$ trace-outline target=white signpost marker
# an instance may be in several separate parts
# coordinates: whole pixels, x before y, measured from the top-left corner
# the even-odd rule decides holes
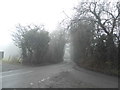
[[[4,57],[4,52],[2,51],[0,51],[0,59],[3,59]]]

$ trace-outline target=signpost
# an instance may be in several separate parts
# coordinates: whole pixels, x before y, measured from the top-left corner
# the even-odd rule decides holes
[[[2,51],[0,51],[0,59],[3,59],[4,57],[4,52]]]

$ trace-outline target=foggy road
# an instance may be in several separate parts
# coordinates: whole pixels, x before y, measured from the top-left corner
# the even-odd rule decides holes
[[[71,68],[67,65],[63,64],[55,64],[57,65],[52,65],[37,67],[22,69],[7,71],[2,73],[2,77],[0,77],[1,80],[2,78],[2,88],[28,88],[31,86],[28,84],[33,83],[35,84],[33,85],[37,85],[38,81],[39,81],[46,78],[53,76],[53,75],[62,71],[68,70]]]
[[[116,77],[106,75],[94,72],[87,70],[81,68],[80,71],[74,70],[71,65],[72,64],[63,63],[62,64],[58,64],[45,66],[30,68],[27,68],[16,70],[7,71],[2,73],[2,77],[0,77],[1,80],[2,78],[2,88],[28,88],[30,87],[30,83],[33,83],[37,88],[38,82],[39,81],[40,81],[44,79],[48,78],[58,73],[63,71],[72,70],[72,74],[76,77],[74,78],[78,78],[78,80],[92,84],[99,88],[117,88],[118,86],[118,78]]]

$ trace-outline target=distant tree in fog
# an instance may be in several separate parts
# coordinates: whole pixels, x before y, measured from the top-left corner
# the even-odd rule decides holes
[[[50,58],[50,62],[55,62],[53,63],[62,62],[63,61],[64,51],[65,53],[64,49],[66,42],[66,33],[63,29],[59,28],[61,29],[55,31],[51,33],[51,36],[50,34],[51,39],[49,43],[49,52],[48,57],[50,57],[49,60]]]

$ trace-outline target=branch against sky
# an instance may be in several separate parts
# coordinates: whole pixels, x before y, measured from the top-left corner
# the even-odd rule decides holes
[[[118,19],[120,15],[120,3],[118,2],[108,2],[102,1],[104,2],[98,1],[100,2],[81,2],[77,8],[75,8],[77,12],[76,17],[76,18],[80,20],[82,16],[83,17],[91,17],[95,18],[95,21],[104,32],[109,35],[110,34],[112,34],[116,28],[118,21]]]

